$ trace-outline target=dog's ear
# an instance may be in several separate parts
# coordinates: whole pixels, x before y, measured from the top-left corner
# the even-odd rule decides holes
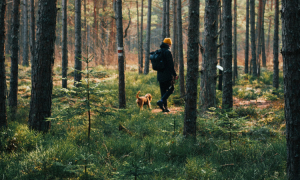
[[[148,94],[148,98],[151,102],[152,100],[152,95],[150,94]]]

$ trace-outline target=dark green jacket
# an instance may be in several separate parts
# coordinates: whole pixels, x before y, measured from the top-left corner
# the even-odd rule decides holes
[[[170,52],[168,44],[164,43],[163,42],[160,46],[160,47],[162,50],[163,54],[163,58],[165,65],[165,69],[162,71],[157,71],[157,80],[160,82],[164,82],[171,81],[173,77],[176,77],[177,75],[174,68],[174,64],[171,52]]]

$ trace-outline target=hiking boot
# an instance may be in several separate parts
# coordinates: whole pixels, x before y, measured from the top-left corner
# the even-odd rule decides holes
[[[161,109],[164,111],[163,101],[159,100],[158,102],[157,100],[157,104],[160,108]]]
[[[166,108],[162,111],[165,112],[169,112],[171,111],[167,108]]]

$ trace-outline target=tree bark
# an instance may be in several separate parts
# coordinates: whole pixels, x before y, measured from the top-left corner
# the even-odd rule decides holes
[[[62,0],[62,10],[63,8],[62,15],[62,19],[63,23],[62,30],[62,88],[67,88],[67,79],[68,61],[68,57],[67,40],[67,1],[69,0]]]
[[[261,34],[262,48],[261,47],[262,55],[262,66],[265,67],[266,67],[266,58],[265,43],[265,37],[264,22],[264,18],[265,8],[266,0],[263,1],[262,14],[262,25]]]
[[[273,87],[277,89],[278,89],[279,85],[279,70],[278,66],[279,66],[278,56],[279,38],[279,3],[278,1],[280,0],[275,0],[275,6],[274,23],[274,31],[273,48]]]
[[[105,65],[105,52],[104,50],[106,46],[106,38],[105,34],[106,24],[106,20],[105,15],[106,17],[105,9],[107,5],[107,1],[105,0],[103,0],[102,12],[103,14],[101,18],[101,61],[102,63],[100,64]]]
[[[150,49],[150,41],[151,25],[151,7],[152,1],[150,0],[148,0],[148,11],[147,28],[147,33],[146,42],[145,59],[145,63],[144,74],[148,74],[149,72],[149,59],[150,55],[149,57]]]
[[[251,29],[250,27],[251,41],[251,48],[252,60],[251,58],[252,66],[252,72],[254,77],[257,77],[257,73],[256,58],[256,52],[255,35],[255,0],[250,0],[250,23]]]
[[[98,12],[98,1],[96,0],[94,0],[94,34],[93,32],[94,38],[94,61],[97,66],[98,64],[98,53],[97,51],[99,47],[98,40],[98,23],[97,19],[98,15],[97,16]]]
[[[81,40],[81,0],[75,0],[75,59],[74,78],[74,84],[77,86],[80,82],[82,77],[82,73],[80,72],[82,69],[82,65],[81,58],[82,60]],[[96,59],[95,60],[96,62]]]
[[[6,1],[7,0],[4,0],[0,2],[0,24],[4,25],[2,26],[0,26],[0,129],[3,127],[7,127],[7,123],[6,104],[6,83],[5,64],[5,53],[4,49],[5,45],[5,25],[4,27],[5,21]]]
[[[32,85],[30,106],[29,121],[28,121],[30,129],[46,132],[50,129],[50,121],[46,121],[46,118],[51,116],[52,93],[53,83],[52,79],[54,59],[53,57],[54,53],[55,39],[56,17],[57,10],[56,7],[56,0],[39,0],[39,15],[37,23],[36,48],[36,55],[33,62],[31,76]]]
[[[217,54],[217,38],[218,31],[217,33],[218,26],[216,22],[218,19],[218,0],[206,0],[205,13],[205,47],[204,58],[202,64],[201,74],[200,95],[200,107],[202,111],[204,111],[211,107],[216,107],[216,82],[217,74],[216,76]]]
[[[188,29],[188,44],[187,71],[186,96],[185,101],[184,124],[184,130],[183,134],[186,136],[191,136],[196,137],[196,130],[197,108],[197,85],[198,81],[199,49],[199,11],[200,1],[196,0],[189,0],[189,11],[188,20],[189,24]]]
[[[23,61],[22,65],[24,66],[28,66],[29,65],[28,58],[28,11],[27,9],[28,5],[27,0],[23,0],[23,52],[22,57]]]
[[[10,86],[10,90],[8,99],[9,101],[10,113],[12,120],[14,120],[17,109],[17,102],[18,82],[18,63],[19,47],[18,36],[19,32],[20,20],[20,16],[19,12],[20,6],[20,0],[13,0],[13,13],[12,30],[12,35],[11,54],[11,67]]]
[[[170,0],[166,0],[166,37],[170,37]]]
[[[245,69],[244,70],[245,74],[249,74],[248,73],[249,66],[248,68],[249,60],[249,0],[247,0],[246,5],[246,34],[245,38],[246,36],[245,42],[246,40],[245,45],[245,67],[244,65]]]
[[[227,109],[231,109],[233,107],[232,86],[232,25],[231,4],[232,0],[223,0],[223,25],[224,29],[223,40],[224,45],[223,46],[223,84],[222,105],[222,109],[227,110]]]
[[[219,27],[220,29],[219,40],[219,44],[223,43],[222,42],[223,30],[222,15],[222,9],[221,0],[219,2],[219,25],[220,23]],[[222,84],[223,78],[223,74],[222,70],[219,70],[219,77],[218,90],[222,91]],[[220,61],[219,59],[219,62],[220,66],[223,66],[223,62],[222,58],[223,54],[223,49],[221,45],[219,48]]]
[[[234,64],[233,79],[233,85],[235,85],[235,82],[238,77],[237,62],[237,5],[236,0],[234,0],[234,41],[233,39],[234,45]]]
[[[262,30],[261,32],[262,28],[262,8],[263,4],[262,0],[259,0],[259,6],[258,11],[259,9],[258,16],[258,20],[257,25],[258,23],[257,30],[258,34],[257,35],[257,41],[258,39],[257,46],[257,52],[256,56],[257,64],[257,75],[259,78],[260,74],[261,58],[262,42]]]
[[[35,55],[35,4],[34,0],[30,0],[30,42],[31,58],[31,66]]]
[[[141,65],[141,54],[139,50],[140,48],[140,39],[139,24],[139,14],[138,9],[139,11],[138,6],[138,1],[136,1],[137,17],[137,44],[138,58],[138,62],[139,74],[143,73],[142,72]]]
[[[299,64],[300,58],[299,41],[300,37],[299,26],[300,19],[299,12],[299,7],[300,3],[299,0],[282,0],[281,19],[282,17],[282,46],[283,66],[284,88],[285,110],[286,130],[287,152],[287,179],[292,180],[296,180],[300,179],[300,148],[299,144],[300,138],[300,110],[300,90],[299,92],[300,84],[300,70],[300,62]],[[277,6],[278,9],[278,4],[276,0]]]
[[[180,96],[183,97],[185,96],[185,92],[184,75],[184,64],[183,51],[183,47],[182,30],[182,21],[181,4],[181,0],[177,0],[177,19],[178,37],[178,50],[179,68],[179,73],[180,91]]]
[[[166,20],[167,14],[166,16],[167,6],[167,0],[163,0],[163,12],[162,27],[162,41],[167,37],[166,32]]]
[[[6,39],[5,44],[6,42],[5,49],[5,54],[10,54],[11,50],[11,33],[12,17],[12,13],[13,3],[7,3],[6,18],[7,19],[6,24]]]
[[[177,3],[176,1],[178,0],[173,0],[173,38],[172,36],[173,42],[172,47],[172,51],[174,66],[175,70],[178,71],[179,64],[178,59],[178,54],[177,50],[178,40],[177,25],[177,12],[176,5],[177,7]]]
[[[140,54],[140,74],[144,73],[143,72],[144,67],[143,62],[143,53],[144,55],[143,50],[143,8],[144,10],[143,5],[143,1],[145,0],[142,0],[141,9],[141,25],[140,29],[141,27],[140,32],[141,30],[140,35],[140,50],[139,48]]]
[[[126,106],[125,87],[125,73],[124,66],[123,47],[123,32],[122,13],[122,0],[117,0],[116,3],[116,17],[117,25],[118,51],[118,61],[119,79],[119,108],[125,108]]]

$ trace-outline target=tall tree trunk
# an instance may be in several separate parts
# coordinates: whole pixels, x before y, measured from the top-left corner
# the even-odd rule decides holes
[[[223,31],[222,15],[222,7],[221,0],[219,2],[219,18],[220,26],[219,24],[220,31],[219,40],[219,44],[223,43],[222,42],[223,35],[224,33],[223,34],[224,29]],[[223,77],[222,70],[219,70],[219,77],[218,90],[221,90],[222,92],[222,85]],[[220,57],[219,62],[220,66],[223,66],[223,58],[222,60],[223,54],[223,49],[221,45],[219,48],[219,53]]]
[[[6,33],[5,50],[5,54],[10,54],[11,50],[10,48],[11,42],[11,32],[12,34],[11,30],[12,18],[12,13],[13,3],[5,3],[7,4],[6,17],[7,21],[6,22]]]
[[[14,120],[17,109],[17,102],[18,82],[18,63],[19,47],[18,38],[20,22],[20,16],[19,12],[20,6],[20,0],[13,0],[13,13],[12,30],[12,35],[11,54],[11,67],[10,86],[10,90],[8,99],[9,101],[10,113],[12,120]]]
[[[5,25],[4,27],[5,21],[6,1],[7,0],[2,0],[4,1],[0,1],[0,24],[2,24],[2,26],[0,28],[0,129],[3,127],[7,127],[7,123],[6,104],[6,84],[5,65],[5,57],[4,53],[5,53],[4,49],[5,45]]]
[[[22,57],[23,61],[23,66],[27,66],[29,65],[28,58],[28,11],[27,9],[28,5],[27,0],[23,0],[23,53]]]
[[[166,16],[167,6],[167,0],[163,0],[163,12],[162,27],[162,41],[167,37],[166,28],[166,20],[167,14]]]
[[[254,77],[257,77],[257,73],[256,58],[256,52],[255,35],[255,0],[250,0],[250,23],[251,29],[250,27],[251,41],[251,48],[252,60],[251,58],[252,66],[252,72]]]
[[[184,75],[184,65],[183,50],[183,46],[182,29],[182,21],[181,4],[181,0],[177,0],[177,19],[178,37],[178,51],[179,69],[179,73],[180,91],[180,96],[183,97],[185,96],[185,92]]]
[[[145,59],[145,63],[144,74],[148,74],[149,72],[149,59],[150,55],[149,57],[150,49],[150,40],[151,24],[151,7],[152,1],[150,0],[148,0],[148,10],[147,27],[147,31],[146,42]]]
[[[93,32],[94,36],[94,61],[97,66],[98,64],[98,53],[97,51],[99,46],[98,41],[98,23],[97,19],[98,15],[97,16],[98,12],[98,1],[96,0],[94,0],[94,34]]]
[[[119,79],[119,108],[124,108],[126,107],[125,88],[125,72],[124,67],[123,48],[123,32],[122,13],[122,0],[117,0],[116,3],[116,15],[117,25],[118,51],[118,61]]]
[[[141,54],[140,61],[140,74],[144,73],[143,72],[143,8],[144,10],[143,5],[143,1],[145,0],[142,0],[141,9],[141,25],[140,40],[140,50],[139,48],[140,52],[140,56]]]
[[[217,31],[218,25],[216,22],[218,19],[218,0],[206,0],[205,11],[205,47],[204,58],[202,64],[201,78],[200,93],[200,108],[204,111],[211,107],[216,107],[216,76],[217,54],[217,39],[216,37],[218,33]]]
[[[46,118],[51,116],[52,92],[53,87],[53,83],[52,79],[54,59],[53,57],[54,53],[55,39],[56,17],[57,10],[56,7],[56,0],[39,0],[39,15],[37,23],[36,50],[36,55],[33,62],[31,76],[32,83],[30,107],[29,120],[28,122],[30,129],[46,132],[50,129],[50,121],[46,121]]]
[[[101,61],[102,63],[100,64],[105,65],[105,53],[104,49],[106,45],[106,38],[105,33],[106,25],[105,21],[106,23],[105,15],[106,17],[105,10],[105,9],[107,5],[107,1],[105,0],[103,0],[102,11],[103,14],[101,18]]]
[[[177,3],[176,1],[178,0],[173,0],[173,35],[172,40],[173,38],[172,50],[174,66],[175,70],[178,71],[179,64],[178,61],[178,54],[177,50],[178,40],[177,36],[178,37],[177,29],[176,25],[177,27],[177,12],[176,5],[177,7]]]
[[[238,77],[237,62],[237,4],[236,0],[234,0],[234,41],[233,39],[234,43],[234,65],[233,80],[233,85],[235,85],[235,82]]]
[[[262,66],[265,67],[266,67],[266,58],[265,43],[265,38],[264,23],[264,18],[265,8],[266,0],[263,1],[262,14],[262,20],[261,33],[262,49],[261,47],[262,55]]]
[[[31,58],[31,66],[35,55],[35,4],[34,0],[30,0],[30,42]]]
[[[262,36],[262,8],[263,4],[262,0],[259,0],[259,5],[258,20],[257,25],[258,23],[257,30],[258,34],[257,35],[257,41],[258,39],[257,46],[257,52],[256,56],[257,64],[257,75],[259,78],[260,74],[261,58],[262,41],[261,34]]]
[[[141,55],[139,50],[140,48],[140,39],[139,24],[139,14],[138,9],[139,11],[138,6],[138,1],[136,1],[137,17],[137,42],[138,58],[138,62],[139,74],[143,73],[142,72],[141,65]]]
[[[188,32],[188,44],[187,71],[186,96],[185,101],[184,124],[184,130],[183,134],[186,136],[191,136],[196,137],[196,130],[197,108],[197,88],[198,80],[199,50],[199,12],[200,0],[189,0],[189,12],[188,19],[189,23]]]
[[[77,87],[78,83],[80,83],[82,76],[81,72],[80,72],[82,69],[82,63],[81,61],[82,57],[81,52],[82,54],[81,45],[81,0],[75,0],[75,60],[74,77],[74,83]],[[95,60],[96,62],[96,59]]]
[[[279,63],[278,59],[279,35],[279,0],[275,0],[275,6],[274,23],[274,32],[273,49],[273,87],[277,89],[278,89],[279,85],[279,67],[278,69]]]
[[[67,40],[67,1],[69,0],[62,0],[62,19],[63,23],[62,30],[62,88],[67,88],[67,79],[68,61],[68,57]]]
[[[269,59],[270,53],[270,39],[271,29],[272,19],[270,15],[269,20],[268,34],[267,39],[267,46],[266,44],[267,48],[266,46],[267,51],[267,55],[266,55]]]
[[[232,94],[233,96],[232,83],[232,25],[231,4],[232,0],[223,0],[223,25],[224,29],[223,40],[224,45],[223,48],[224,53],[223,54],[223,70],[224,68],[223,75],[223,85],[222,104],[222,109],[231,109],[233,106],[233,99]]]
[[[249,59],[249,0],[247,0],[246,5],[246,38],[245,42],[246,40],[245,45],[245,68],[244,70],[245,74],[248,74],[248,68],[249,70],[248,66],[249,62],[248,63]]]
[[[170,0],[166,0],[166,36],[169,37],[170,37]]]
[[[281,12],[282,22],[282,47],[284,82],[285,111],[286,129],[287,153],[287,179],[292,180],[296,180],[300,179],[300,148],[299,144],[300,136],[300,110],[300,90],[299,92],[300,84],[300,70],[299,72],[300,67],[299,38],[300,40],[299,23],[300,23],[299,8],[300,3],[299,0],[282,0],[282,8]],[[276,6],[278,7],[278,3]]]
[[[83,8],[84,12],[83,10],[84,14],[83,27],[83,37],[82,44],[83,48],[82,46],[83,50],[82,50],[83,52],[82,53],[85,58],[88,58],[88,54],[86,53],[88,53],[87,38],[87,5],[86,0],[84,0],[83,3],[84,3]]]

